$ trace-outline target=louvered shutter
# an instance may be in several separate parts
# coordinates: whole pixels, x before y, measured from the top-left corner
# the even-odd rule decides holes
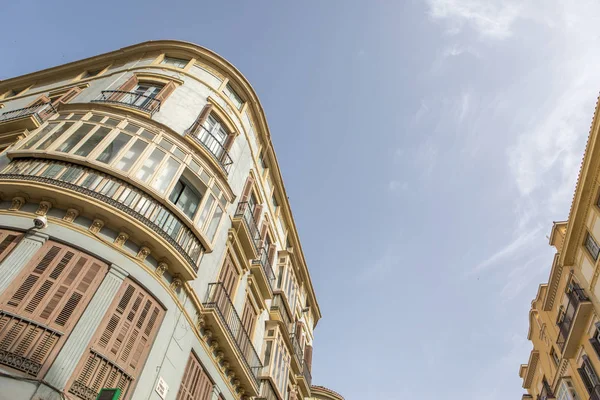
[[[177,400],[209,400],[214,386],[209,377],[195,355],[192,353],[187,363],[183,378],[177,396]]]
[[[202,110],[190,128],[189,127],[188,133],[197,136],[199,131],[210,114],[212,110],[213,106],[212,104],[207,104]]]
[[[588,393],[591,393],[593,389],[593,385],[590,380],[584,368],[582,367],[577,369],[578,372],[585,386]]]
[[[220,273],[219,280],[223,285],[223,287],[229,296],[232,297],[239,275],[231,258],[230,255],[227,255],[223,266]]]
[[[15,357],[21,357],[20,364],[8,365],[34,376],[42,375],[74,326],[106,273],[108,265],[90,256],[64,245],[49,240],[38,252],[2,296],[0,302],[0,350]],[[10,361],[9,357],[1,359],[5,361]]]
[[[309,371],[311,371],[312,361],[312,355],[313,347],[309,345],[308,344],[305,348],[304,357],[304,362],[305,362],[307,366]]]
[[[600,342],[594,337],[589,339],[590,343],[594,349],[598,357],[600,358]]]
[[[135,88],[137,84],[137,76],[133,75],[118,88],[116,90],[120,92],[128,92]],[[120,93],[113,93],[109,98],[108,100],[112,101],[116,101],[120,99],[120,98],[124,96],[124,94]]]
[[[77,96],[82,90],[81,88],[77,87],[73,87],[61,97],[54,102],[53,105],[55,107],[62,103],[62,104],[66,104],[67,103]]]
[[[23,234],[19,232],[10,231],[6,230],[0,230],[0,262],[7,256],[18,243],[22,239]]]
[[[176,84],[175,83],[171,81],[163,87],[159,93],[155,96],[155,99],[161,101],[161,107],[163,103],[167,98],[168,98],[175,89],[176,88]]]
[[[254,308],[251,303],[251,299],[247,298],[245,303],[244,308],[242,315],[242,324],[247,334],[251,338],[254,332],[254,328],[257,316]]]
[[[249,176],[244,187],[242,194],[240,198],[240,202],[247,202],[250,196],[254,182],[254,178],[251,176]]]
[[[154,298],[131,280],[126,278],[92,340],[88,352],[82,359],[77,368],[69,391],[84,399],[94,400],[102,387],[117,387],[122,389],[121,399],[129,398],[135,381],[143,367],[147,356],[164,315],[164,310]]]

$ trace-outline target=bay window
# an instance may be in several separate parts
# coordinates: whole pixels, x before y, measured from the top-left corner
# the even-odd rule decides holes
[[[200,193],[188,182],[184,179],[179,179],[171,193],[169,200],[181,210],[190,218],[193,219],[201,199]]]
[[[262,375],[270,377],[273,381],[277,389],[282,396],[286,393],[287,385],[287,380],[289,372],[289,367],[291,358],[282,335],[278,328],[273,327],[268,330],[265,341],[264,352],[264,363]]]

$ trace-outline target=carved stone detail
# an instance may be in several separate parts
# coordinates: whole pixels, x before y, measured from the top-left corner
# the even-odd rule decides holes
[[[41,201],[39,204],[38,208],[35,212],[36,215],[45,216],[48,212],[52,206],[52,205],[50,202],[46,201]]]
[[[12,198],[12,202],[10,207],[9,210],[14,211],[19,211],[26,201],[24,197],[19,196]]]
[[[97,233],[101,230],[104,225],[104,221],[100,219],[94,219],[94,220],[89,228],[89,230],[93,233]]]
[[[216,354],[216,359],[217,363],[220,363],[222,361],[224,357],[224,353],[222,351],[218,351]]]
[[[159,276],[163,276],[164,274],[168,269],[168,264],[165,262],[160,262],[156,268],[155,273]]]
[[[119,247],[123,247],[126,241],[129,239],[129,235],[127,233],[123,232],[119,232],[118,236],[115,238],[114,243],[115,245]]]
[[[136,256],[136,258],[142,261],[146,259],[150,254],[151,252],[150,248],[146,246],[142,246],[139,250]]]
[[[182,286],[183,282],[180,277],[180,276],[177,275],[176,277],[175,275],[170,285],[170,289],[173,291],[175,291],[180,287]]]
[[[68,208],[65,215],[63,218],[64,221],[72,223],[77,217],[79,215],[79,211],[73,208]]]

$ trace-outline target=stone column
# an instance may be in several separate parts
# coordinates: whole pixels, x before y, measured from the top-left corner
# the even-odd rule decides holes
[[[3,293],[14,279],[19,275],[23,268],[37,252],[48,239],[50,236],[36,231],[26,232],[26,234],[10,253],[0,264],[0,293]]]
[[[53,386],[60,389],[64,389],[102,320],[110,305],[118,291],[123,281],[129,275],[126,271],[119,267],[113,264],[92,298],[78,322],[46,375],[45,380]]]

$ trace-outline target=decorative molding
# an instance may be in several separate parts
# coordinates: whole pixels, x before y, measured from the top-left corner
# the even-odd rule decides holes
[[[156,275],[161,276],[163,276],[166,271],[168,271],[168,264],[165,262],[163,261],[159,263],[155,270]]]
[[[115,239],[114,242],[115,245],[119,247],[123,247],[125,243],[129,238],[129,236],[127,233],[123,232],[119,232],[119,233]]]
[[[151,249],[150,248],[146,246],[141,246],[136,256],[136,258],[142,261],[143,261],[150,255],[151,251]]]
[[[104,221],[100,219],[94,219],[92,223],[89,228],[89,230],[93,233],[99,233],[102,228],[104,225]]]
[[[77,209],[73,208],[68,208],[65,215],[62,219],[67,222],[71,223],[78,217],[79,213],[79,212]]]
[[[24,197],[19,196],[12,198],[12,202],[10,207],[9,210],[14,211],[19,211],[25,203],[26,201]]]
[[[36,215],[45,216],[48,212],[52,206],[52,203],[48,201],[41,201],[39,204],[38,208],[35,212]]]
[[[178,288],[180,288],[183,284],[183,282],[180,276],[179,275],[175,275],[170,285],[170,289],[175,292],[176,292]]]

